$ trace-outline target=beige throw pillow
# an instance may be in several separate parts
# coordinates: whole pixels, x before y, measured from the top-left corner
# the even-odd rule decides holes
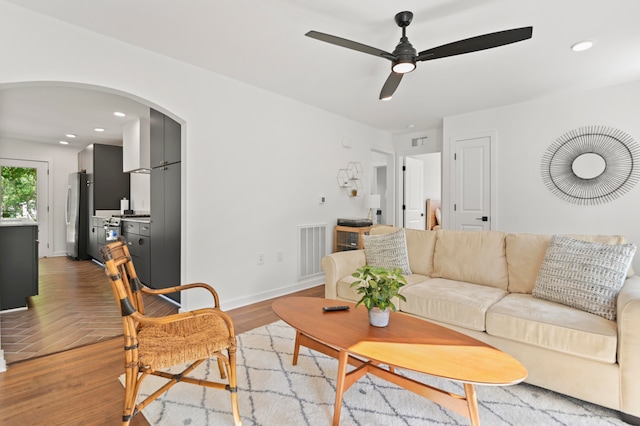
[[[396,268],[400,268],[403,274],[408,275],[412,273],[410,268],[407,251],[406,240],[404,229],[400,229],[396,232],[378,235],[363,235],[363,242],[367,265],[378,267],[383,267],[392,269]]]
[[[616,304],[617,296],[624,283],[629,266],[637,249],[635,244],[612,245],[578,240],[556,234],[551,240],[543,261],[532,293],[535,297],[570,306],[612,320],[616,320]]]

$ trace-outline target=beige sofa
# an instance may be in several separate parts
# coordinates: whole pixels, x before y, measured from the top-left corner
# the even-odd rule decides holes
[[[532,292],[551,237],[543,235],[503,233],[495,231],[469,232],[445,230],[431,231],[405,230],[408,258],[412,274],[405,276],[408,283],[401,291],[407,302],[399,301],[399,311],[454,329],[501,349],[520,360],[529,372],[526,382],[619,411],[624,421],[640,425],[640,278],[629,268],[624,286],[618,295],[615,321],[561,304],[533,297]],[[350,275],[366,263],[365,251],[358,250],[334,253],[325,257],[321,263],[326,276],[325,298],[354,301],[360,298],[350,285],[355,279]],[[625,238],[614,236],[575,236],[575,238],[611,244],[622,244]],[[382,226],[372,229],[371,234],[394,232],[396,228]]]

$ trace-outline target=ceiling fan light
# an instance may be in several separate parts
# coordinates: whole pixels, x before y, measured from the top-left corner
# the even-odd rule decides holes
[[[571,49],[576,52],[586,51],[592,47],[594,43],[593,42],[589,40],[584,40],[586,41],[581,41],[571,46]]]
[[[403,74],[408,73],[412,71],[416,68],[416,64],[410,61],[401,61],[394,63],[394,64],[392,68],[393,72],[400,74]]]

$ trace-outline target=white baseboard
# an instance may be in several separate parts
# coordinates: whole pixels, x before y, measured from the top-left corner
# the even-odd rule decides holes
[[[273,298],[282,296],[299,291],[307,289],[323,284],[325,278],[323,273],[322,275],[315,277],[287,286],[274,289],[260,293],[254,294],[248,296],[226,301],[221,301],[221,308],[226,311],[238,308]]]

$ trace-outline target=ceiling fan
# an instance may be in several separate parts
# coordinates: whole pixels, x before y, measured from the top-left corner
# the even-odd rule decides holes
[[[382,88],[379,99],[384,100],[390,99],[397,88],[402,79],[403,75],[414,70],[417,62],[431,60],[473,52],[497,47],[525,40],[532,37],[533,27],[525,27],[501,31],[482,35],[458,41],[422,51],[418,53],[406,36],[406,28],[412,22],[413,13],[409,11],[403,11],[395,15],[395,20],[398,26],[402,28],[402,38],[392,53],[373,47],[339,37],[315,31],[309,31],[306,36],[322,41],[387,59],[392,62],[392,71]]]

